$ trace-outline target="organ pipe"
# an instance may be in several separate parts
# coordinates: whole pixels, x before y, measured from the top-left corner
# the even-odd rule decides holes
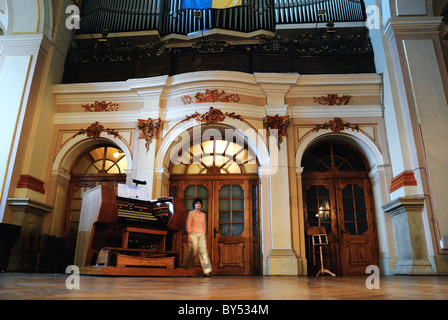
[[[252,32],[260,29],[274,31],[276,24],[283,24],[314,23],[330,20],[334,22],[357,21],[365,21],[366,17],[363,0],[242,0],[241,6],[225,9],[216,9],[200,10],[202,15],[199,19],[192,14],[194,10],[181,8],[181,0],[84,0],[81,18],[81,29],[78,33],[100,33],[106,28],[111,32],[158,30],[162,36],[173,33],[186,34],[212,28],[217,28],[245,32]],[[326,9],[326,14],[324,18],[318,16],[319,9]]]

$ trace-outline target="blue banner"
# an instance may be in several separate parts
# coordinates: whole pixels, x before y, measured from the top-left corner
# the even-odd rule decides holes
[[[221,9],[228,8],[241,5],[241,0],[183,0],[182,3],[182,8],[185,9]]]

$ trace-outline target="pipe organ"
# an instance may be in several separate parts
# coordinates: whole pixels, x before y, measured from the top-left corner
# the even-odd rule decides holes
[[[243,32],[250,32],[258,30],[274,31],[277,24],[313,23],[331,20],[335,22],[358,21],[365,21],[366,17],[363,0],[242,0],[241,6],[225,9],[213,9],[201,10],[200,18],[194,15],[195,10],[187,9],[181,9],[181,0],[134,0],[130,1],[114,0],[83,0],[80,34],[100,33],[105,29],[114,32],[136,31],[157,30],[161,36],[175,33],[184,35],[202,30],[218,28],[228,30]],[[325,17],[319,16],[318,9],[326,9]]]

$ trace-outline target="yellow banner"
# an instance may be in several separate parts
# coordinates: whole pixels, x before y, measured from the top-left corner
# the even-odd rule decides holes
[[[241,0],[213,0],[212,3],[212,8],[219,9],[229,8],[232,7],[241,5]]]

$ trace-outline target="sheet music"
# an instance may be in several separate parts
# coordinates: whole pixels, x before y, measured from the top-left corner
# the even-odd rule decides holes
[[[122,184],[118,184],[118,196],[120,197],[140,200],[147,201],[149,200],[148,190],[146,186],[134,186]]]

